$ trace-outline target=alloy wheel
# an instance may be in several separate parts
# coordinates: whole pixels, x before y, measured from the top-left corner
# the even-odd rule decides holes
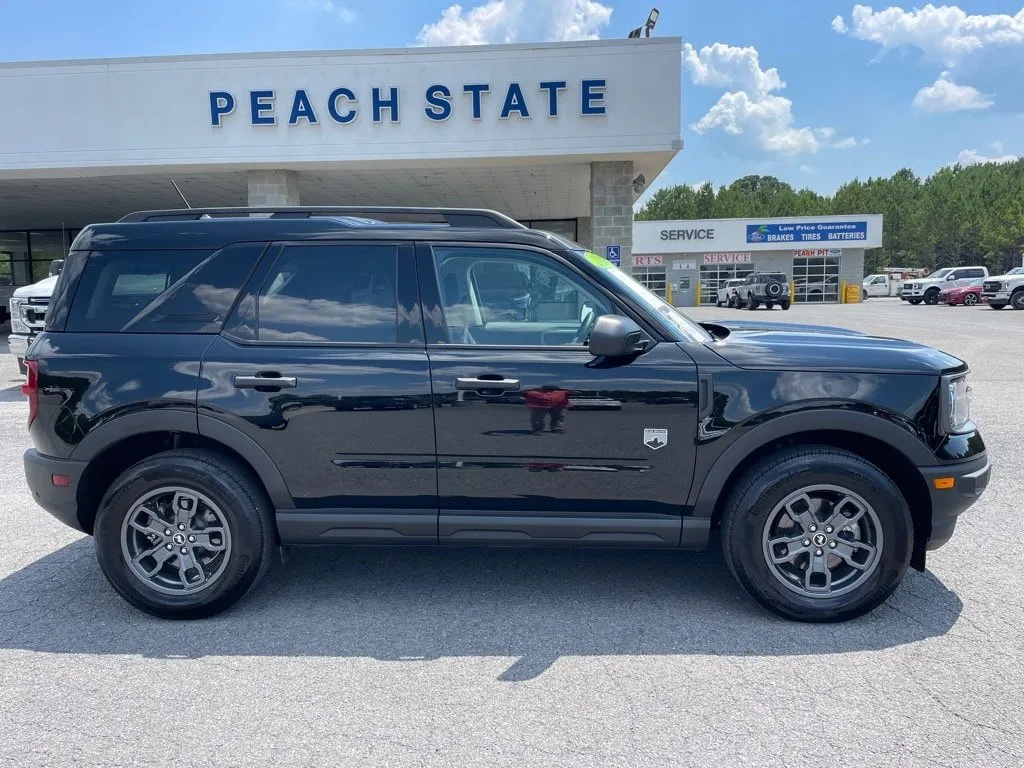
[[[224,513],[210,498],[194,490],[179,486],[164,486],[147,493],[134,504],[124,519],[121,530],[121,548],[130,572],[148,587],[164,594],[189,595],[210,587],[223,575],[231,552],[231,537]]]
[[[804,597],[817,599],[834,597],[850,592],[865,582],[877,568],[883,544],[882,528],[877,513],[860,495],[839,486],[822,484],[804,487],[786,496],[770,513],[763,530],[762,541],[764,557],[773,576],[788,589]]]

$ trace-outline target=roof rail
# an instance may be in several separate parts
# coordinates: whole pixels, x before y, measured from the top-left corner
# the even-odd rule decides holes
[[[504,214],[487,209],[371,206],[283,206],[279,207],[225,207],[155,210],[133,212],[122,217],[118,222],[143,222],[197,220],[203,218],[243,218],[258,214],[266,215],[270,218],[299,218],[355,216],[374,217],[386,216],[441,217],[448,226],[464,228],[471,227],[516,229],[527,227]]]

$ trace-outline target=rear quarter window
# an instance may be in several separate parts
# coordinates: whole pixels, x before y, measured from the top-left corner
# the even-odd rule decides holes
[[[216,252],[205,250],[95,251],[90,254],[75,291],[65,330],[69,332],[196,333],[218,333],[240,290],[263,251],[264,244],[247,243],[227,247]]]

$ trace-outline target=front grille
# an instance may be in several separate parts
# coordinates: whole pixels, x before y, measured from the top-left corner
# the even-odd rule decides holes
[[[32,332],[41,332],[45,327],[46,315],[49,303],[49,299],[28,299],[21,307],[21,320],[28,326]]]
[[[983,292],[998,292],[1001,287],[1001,283],[995,282],[986,281],[983,285]]]

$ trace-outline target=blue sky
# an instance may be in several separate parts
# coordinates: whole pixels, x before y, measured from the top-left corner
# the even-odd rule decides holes
[[[748,173],[767,173],[828,194],[853,176],[888,175],[906,165],[924,176],[951,162],[999,161],[1024,154],[1024,7],[1004,3],[961,0],[958,5],[876,5],[828,0],[728,0],[724,2],[657,1],[662,14],[654,34],[682,36],[684,150],[655,184],[712,182],[718,186]],[[652,0],[464,0],[460,7],[432,0],[219,0],[0,0],[0,60],[19,60],[222,52],[384,47],[623,36],[646,19]]]

